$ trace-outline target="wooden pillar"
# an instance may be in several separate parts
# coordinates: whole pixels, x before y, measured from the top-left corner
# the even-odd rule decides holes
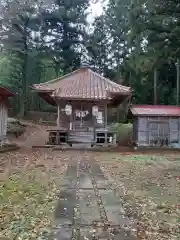
[[[72,112],[70,116],[69,117],[70,120],[69,129],[71,132],[73,129],[73,110],[72,108]]]
[[[113,145],[116,145],[117,141],[117,134],[115,132],[113,135]]]
[[[57,114],[58,112],[57,121],[57,125],[58,131],[60,128],[60,107],[58,103],[57,104]],[[58,132],[57,130],[56,137],[56,144],[59,145],[60,143],[59,130]]]
[[[57,104],[57,109],[58,107],[57,111],[58,115],[57,120],[57,127],[60,128],[60,107],[58,103]]]
[[[105,112],[104,119],[105,133],[105,144],[108,144],[107,133],[107,102],[105,105]]]
[[[91,106],[91,111],[93,126],[93,133],[94,137],[93,137],[95,144],[96,142],[96,118],[97,117],[93,116],[92,112],[92,108]]]
[[[76,129],[75,128],[74,124],[74,120],[75,116],[74,117],[75,113],[75,110],[74,112],[75,108],[73,104],[74,103],[71,103],[72,109],[71,122],[72,120],[72,130]]]
[[[80,127],[81,129],[83,125],[82,114],[82,102],[81,100],[80,108],[81,112],[80,123]]]

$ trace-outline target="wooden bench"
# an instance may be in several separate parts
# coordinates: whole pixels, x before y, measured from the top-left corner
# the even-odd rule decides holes
[[[56,129],[48,129],[47,132],[49,132],[48,143],[48,144],[53,145],[60,145],[66,143],[68,143],[68,130]]]

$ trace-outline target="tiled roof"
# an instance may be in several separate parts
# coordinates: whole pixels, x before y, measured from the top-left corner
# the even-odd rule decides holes
[[[176,106],[164,105],[135,105],[131,107],[130,110],[134,116],[180,116],[180,107]]]
[[[52,97],[60,98],[85,99],[111,99],[112,94],[116,94],[129,95],[131,92],[130,88],[128,87],[123,86],[113,82],[108,79],[107,79],[88,68],[81,68],[69,74],[57,79],[41,84],[37,84],[32,86],[32,88],[39,92],[42,91],[48,92],[48,91],[52,93]]]

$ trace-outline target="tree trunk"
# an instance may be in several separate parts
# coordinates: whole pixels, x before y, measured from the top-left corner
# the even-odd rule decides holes
[[[21,116],[24,117],[26,115],[27,109],[27,103],[25,98],[27,98],[27,61],[28,59],[27,52],[25,52],[24,57],[24,62],[22,70],[22,96],[25,97],[21,99],[21,108],[23,109],[20,109]]]
[[[154,105],[157,105],[157,70],[155,67],[154,72]]]
[[[129,77],[129,86],[132,87],[132,74],[130,70]]]
[[[179,85],[180,81],[179,83],[180,73],[180,67],[179,69],[180,65],[179,67],[180,64],[179,59],[178,57],[176,65],[177,71],[177,93],[176,100],[176,104],[179,105]]]
[[[28,53],[28,45],[27,41],[28,36],[27,29],[28,23],[27,21],[24,27],[23,45],[23,56],[22,73],[22,80],[21,78],[22,84],[22,98],[20,100],[20,108],[19,115],[20,117],[24,117],[26,115],[27,109],[27,99],[26,101],[27,95],[27,77]]]
[[[55,62],[55,70],[56,78],[60,77],[59,76],[59,67],[60,69],[59,63]]]

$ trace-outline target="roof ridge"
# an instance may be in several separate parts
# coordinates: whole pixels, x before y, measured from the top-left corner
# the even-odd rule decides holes
[[[37,86],[35,85],[41,86],[46,85],[50,83],[56,83],[58,81],[68,77],[74,74],[75,74],[81,70],[81,68],[80,68],[78,69],[77,69],[70,73],[64,75],[55,79],[53,79],[49,81],[43,83],[37,84],[33,84],[33,86]]]

